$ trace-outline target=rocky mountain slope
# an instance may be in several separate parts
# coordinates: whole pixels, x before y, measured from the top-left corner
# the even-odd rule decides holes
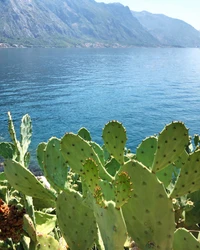
[[[133,16],[138,19],[138,20],[146,29],[149,33],[157,39],[158,39],[161,44],[165,46],[189,47],[200,47],[200,32],[193,27],[187,23],[181,20],[172,18],[169,17],[161,14],[153,14],[146,11],[138,12],[136,12],[132,11]]]
[[[87,43],[101,43],[110,45],[113,44],[129,45],[144,46],[156,46],[160,44],[154,37],[143,28],[136,18],[134,18],[129,8],[119,4],[108,4],[98,3],[93,0],[22,0],[0,0],[1,17],[0,20],[0,42],[4,42],[21,43],[26,45],[47,46],[81,46]]]
[[[167,17],[163,15],[155,15],[145,12],[138,13],[132,12],[129,8],[117,3],[110,4],[98,3],[94,0],[0,0],[0,8],[1,12],[0,19],[0,47],[17,46],[24,46],[67,47],[71,46],[76,47],[100,47],[139,46],[153,47],[162,46],[169,46],[192,47],[200,46],[200,39],[199,32],[185,22]]]

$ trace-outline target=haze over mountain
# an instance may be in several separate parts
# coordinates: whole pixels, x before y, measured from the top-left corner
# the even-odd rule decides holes
[[[138,20],[146,29],[151,35],[158,39],[161,44],[165,46],[169,46],[192,47],[199,47],[200,45],[199,41],[200,39],[200,32],[190,25],[183,21],[178,19],[171,18],[162,14],[153,14],[146,11],[138,12],[132,11],[133,16],[137,18]]]
[[[151,21],[152,26],[147,27],[147,22],[136,13],[131,11],[129,8],[117,3],[112,4],[98,3],[93,0],[12,0],[0,0],[0,8],[1,12],[0,25],[0,43],[16,44],[26,46],[44,46],[48,47],[57,46],[93,47],[126,46],[149,46],[153,47],[162,46],[184,46],[193,47],[200,46],[200,37],[196,37],[195,29],[182,21],[181,31],[182,35],[180,39],[177,38],[178,34],[169,30],[175,25],[175,20],[169,18],[170,22],[164,26],[160,25],[160,30],[156,25],[156,21]],[[163,39],[158,35],[164,32]],[[155,30],[152,25],[156,26]],[[183,36],[185,42],[182,41]],[[159,21],[161,23],[162,19]]]

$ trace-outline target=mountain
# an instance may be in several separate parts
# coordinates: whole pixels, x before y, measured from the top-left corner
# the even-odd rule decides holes
[[[190,25],[182,20],[171,18],[162,14],[153,14],[146,11],[138,12],[132,11],[133,16],[138,19],[138,20],[148,32],[158,40],[164,46],[187,47],[200,47],[200,32]]]
[[[98,3],[93,0],[0,0],[0,8],[1,12],[0,25],[0,44],[2,43],[21,44],[27,46],[102,46],[112,46],[116,45],[127,46],[159,46],[160,44],[157,39],[148,32],[132,14],[129,8],[119,4],[110,4]]]
[[[5,47],[14,46],[18,47],[22,46],[65,47],[116,47],[139,46],[152,47],[165,46],[188,47],[200,47],[200,32],[196,30],[190,25],[180,20],[171,18],[164,15],[152,14],[146,11],[140,12],[135,12],[124,6],[118,3],[107,4],[103,3],[98,3],[94,0],[0,0],[0,8],[1,12],[0,19],[0,47]]]

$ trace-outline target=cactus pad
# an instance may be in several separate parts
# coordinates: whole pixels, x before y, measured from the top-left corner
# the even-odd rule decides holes
[[[32,130],[31,118],[30,117],[27,113],[26,115],[22,117],[21,126],[21,143],[20,141],[21,147],[21,151],[22,151],[21,153],[23,157],[26,153],[31,142]]]
[[[83,127],[84,128],[82,128],[78,131],[78,135],[82,138],[87,141],[91,141],[91,137],[90,133],[87,129]]]
[[[134,239],[139,248],[146,249],[147,244],[150,242],[155,246],[155,249],[160,249],[171,250],[172,246],[173,236],[175,228],[173,207],[171,201],[168,197],[164,187],[157,178],[155,174],[151,173],[145,166],[138,162],[133,160],[124,164],[121,171],[127,172],[130,177],[133,184],[133,191],[132,195],[127,204],[122,207],[122,210],[127,227],[128,233],[132,239]]]
[[[15,161],[7,159],[4,164],[4,168],[5,174],[10,184],[17,190],[25,194],[26,195],[41,199],[47,199],[54,200],[55,198],[54,194],[49,190],[44,187],[29,170],[25,168],[19,163]]]
[[[122,172],[117,175],[116,176],[115,181],[113,183],[115,191],[115,198],[116,208],[118,209],[124,205],[124,204],[128,202],[128,201],[131,196],[133,190],[132,189],[132,184],[130,180],[130,178],[126,172]]]
[[[62,190],[67,189],[68,186],[67,179],[69,168],[61,152],[60,141],[60,140],[54,137],[49,140],[44,153],[44,172],[46,177],[51,185],[56,189],[60,189]]]
[[[174,237],[173,250],[186,250],[190,249],[193,250],[200,249],[200,243],[190,232],[183,228],[181,228],[175,231],[177,232],[174,233]]]
[[[94,204],[94,213],[96,218],[103,242],[105,249],[105,250],[109,250],[113,249],[118,250],[122,250],[124,245],[127,238],[127,233],[125,224],[120,208],[119,210],[115,208],[115,203],[113,202],[108,202],[106,208],[101,208],[98,204]]]
[[[44,142],[43,142],[39,144],[37,148],[37,157],[38,163],[40,167],[44,174],[44,152],[47,144]]]
[[[98,157],[90,144],[79,136],[72,133],[67,133],[61,140],[61,150],[65,160],[67,164],[71,167],[73,171],[79,174],[83,171],[83,165],[87,158],[92,158],[98,166],[99,170],[99,175],[103,178],[108,179],[112,179],[103,167]]]
[[[36,230],[32,220],[31,219],[28,214],[25,214],[23,218],[23,228],[31,239],[32,241],[36,242],[37,240]]]
[[[87,159],[85,163],[83,165],[83,171],[81,175],[82,175],[83,182],[85,182],[91,192],[92,193],[93,193],[95,189],[99,184],[99,174],[98,167],[95,162],[91,159]]]
[[[13,159],[15,153],[15,149],[14,144],[5,142],[1,142],[3,143],[0,143],[0,156],[4,158],[5,159]]]
[[[59,250],[60,246],[59,248],[59,242],[53,237],[49,235],[43,234],[39,234],[37,237],[38,243],[37,241],[36,250]]]
[[[142,141],[142,142],[138,147],[136,153],[136,159],[140,162],[145,166],[150,169],[151,169],[154,160],[154,156],[157,148],[157,144],[158,142],[156,137],[149,137]]]
[[[117,121],[111,121],[105,125],[102,136],[104,141],[105,146],[109,153],[122,165],[124,164],[124,152],[125,146],[127,139],[126,135],[126,131],[122,124]]]
[[[186,146],[188,146],[189,142],[188,130],[183,123],[179,122],[172,122],[171,124],[167,125],[166,126],[159,135],[158,138],[158,142],[157,149],[154,160],[153,164],[152,171],[156,172],[159,171],[175,161],[181,153],[185,150]]]
[[[56,208],[57,214],[58,223],[61,230],[63,236],[69,246],[71,250],[86,250],[90,249],[97,238],[97,228],[95,219],[92,210],[87,207],[83,205],[81,196],[79,193],[72,190],[73,191],[67,192],[63,191],[62,193],[58,195]]]
[[[194,192],[200,189],[200,150],[198,150],[188,156],[187,160],[183,162],[182,160],[182,164],[181,171],[179,175],[176,183],[174,189],[171,194],[171,198],[179,197],[186,194]]]

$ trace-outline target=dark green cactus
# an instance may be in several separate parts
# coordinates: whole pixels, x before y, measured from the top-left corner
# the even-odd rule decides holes
[[[85,140],[87,141],[91,141],[92,139],[90,133],[87,129],[83,127],[83,128],[80,129],[77,134]]]
[[[15,147],[13,143],[3,142],[1,143],[0,144],[0,156],[4,158],[5,159],[14,159],[16,157],[15,152]]]

